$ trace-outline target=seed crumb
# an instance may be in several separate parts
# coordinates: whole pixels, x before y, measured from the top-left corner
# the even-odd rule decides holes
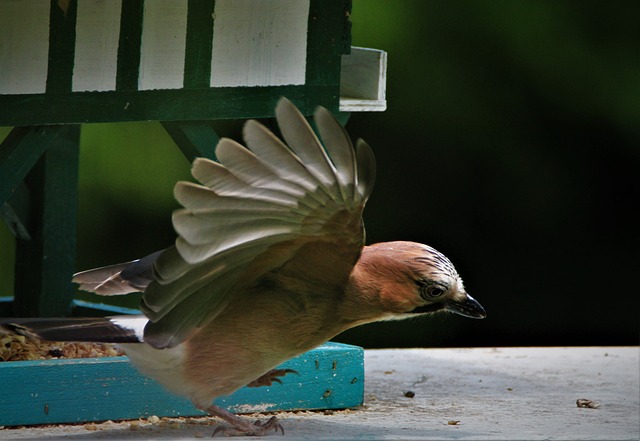
[[[577,399],[576,403],[577,407],[582,408],[591,408],[596,409],[600,407],[599,403],[588,399],[580,398],[581,399]]]

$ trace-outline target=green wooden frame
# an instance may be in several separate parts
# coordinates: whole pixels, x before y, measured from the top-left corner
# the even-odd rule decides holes
[[[20,316],[66,315],[70,313],[74,290],[69,279],[75,268],[78,157],[80,127],[76,125],[20,127],[14,129],[0,146],[0,205],[4,204],[0,213],[16,236],[15,288],[16,292],[12,313]]]
[[[16,126],[0,146],[0,215],[17,237],[15,303],[0,302],[0,312],[4,315],[39,316],[67,315],[71,313],[73,290],[70,279],[75,270],[75,229],[79,139],[80,123],[159,120],[189,161],[198,155],[215,159],[213,149],[219,138],[208,121],[216,119],[272,117],[275,104],[281,96],[288,96],[308,116],[319,104],[339,114],[341,55],[350,51],[350,0],[310,0],[309,6],[305,84],[261,87],[209,87],[214,1],[188,0],[183,89],[137,90],[140,59],[140,42],[144,0],[128,0],[122,4],[115,91],[72,91],[77,2],[70,2],[66,10],[61,9],[56,0],[51,0],[49,22],[49,53],[46,91],[42,93],[0,95],[0,126]]]
[[[341,55],[350,52],[350,22],[348,18],[351,7],[351,0],[310,0],[308,27],[306,76],[304,85],[256,87],[208,87],[208,71],[211,58],[211,15],[212,1],[190,0],[187,25],[184,85],[182,89],[148,90],[137,90],[138,83],[143,0],[127,0],[123,4],[116,84],[115,91],[72,92],[76,3],[72,1],[66,13],[57,7],[51,7],[49,69],[45,94],[29,94],[0,95],[0,125],[10,126],[154,120],[160,121],[271,117],[276,102],[283,95],[293,100],[303,113],[311,114],[316,105],[321,105],[336,113],[339,105]]]

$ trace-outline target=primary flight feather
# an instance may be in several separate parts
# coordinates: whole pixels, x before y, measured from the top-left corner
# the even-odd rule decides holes
[[[264,435],[270,430],[283,430],[275,418],[253,424],[212,404],[212,400],[246,385],[257,386],[270,383],[288,372],[273,369],[282,362],[323,343],[346,329],[373,321],[404,318],[446,310],[469,317],[482,318],[486,315],[479,303],[466,293],[463,283],[450,261],[435,249],[422,244],[398,241],[366,246],[362,214],[375,180],[375,159],[369,146],[360,139],[354,148],[346,132],[329,111],[319,107],[313,115],[322,143],[294,104],[283,97],[274,111],[285,143],[257,121],[248,121],[244,128],[245,147],[229,139],[221,139],[216,149],[217,162],[198,157],[193,163],[192,174],[199,183],[178,182],[173,193],[182,207],[171,217],[178,236],[173,246],[136,261],[83,272],[73,276],[82,289],[110,296],[142,290],[142,315],[91,319],[2,319],[2,325],[10,331],[55,340],[108,341],[121,343],[130,359],[144,373],[153,377],[171,391],[189,397],[197,407],[230,423],[224,434]]]

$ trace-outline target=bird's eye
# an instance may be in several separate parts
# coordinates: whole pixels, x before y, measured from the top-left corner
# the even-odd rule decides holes
[[[437,298],[445,293],[445,289],[444,289],[440,286],[433,284],[431,284],[424,287],[423,290],[425,297],[433,298]]]

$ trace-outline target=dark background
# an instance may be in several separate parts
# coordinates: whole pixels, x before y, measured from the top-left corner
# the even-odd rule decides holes
[[[469,292],[485,306],[489,318],[477,321],[452,315],[364,326],[339,336],[337,340],[372,347],[407,346],[638,345],[638,220],[640,169],[640,3],[633,1],[424,1],[353,0],[353,44],[389,51],[387,112],[353,114],[347,126],[352,136],[367,139],[377,155],[378,181],[365,213],[368,242],[411,240],[430,244],[447,255],[456,265]],[[85,125],[82,132],[78,258],[78,270],[137,258],[168,245],[174,238],[169,215],[176,206],[171,194],[175,181],[189,178],[189,166],[157,122]],[[12,292],[11,266],[3,263],[13,256],[13,244],[4,226],[0,226],[0,293]],[[220,123],[219,133],[239,138],[239,122]]]

